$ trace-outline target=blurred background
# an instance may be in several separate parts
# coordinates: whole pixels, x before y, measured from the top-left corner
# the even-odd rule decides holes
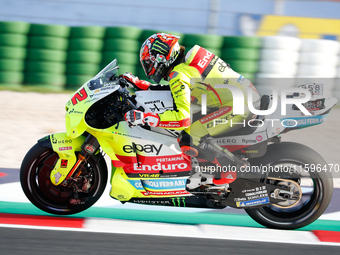
[[[156,32],[166,32],[181,36],[181,44],[189,48],[196,44],[206,48],[219,56],[231,65],[233,69],[254,82],[261,94],[266,93],[273,83],[281,87],[289,87],[309,82],[321,82],[325,84],[325,93],[340,98],[340,63],[339,59],[340,45],[339,41],[340,31],[340,0],[211,0],[163,1],[149,0],[145,1],[131,0],[120,1],[113,0],[0,0],[0,88],[61,91],[76,89],[92,77],[104,66],[114,59],[118,59],[121,72],[129,71],[144,79],[146,78],[138,60],[140,46],[145,39]]]
[[[116,57],[122,72],[132,72],[142,79],[146,78],[139,61],[140,46],[145,39],[156,32],[166,32],[181,36],[180,43],[188,49],[197,44],[220,56],[235,70],[253,82],[262,95],[275,87],[291,87],[308,82],[324,83],[324,94],[332,95],[340,99],[340,0],[175,0],[169,1],[143,0],[0,0],[0,130],[0,156],[0,170],[13,179],[0,184],[0,212],[29,214],[28,208],[33,208],[33,214],[41,214],[23,195],[19,181],[19,169],[23,158],[36,140],[50,133],[64,132],[65,103],[69,100],[70,95]],[[331,117],[322,125],[285,135],[284,139],[302,143],[318,151],[328,163],[339,164],[339,118],[340,108],[331,111]],[[73,249],[84,237],[72,239],[65,235],[69,242],[54,242],[65,237],[57,232],[56,237],[37,237],[37,232],[28,234],[18,231],[17,238],[2,229],[3,251],[7,247],[21,247],[23,254],[48,244],[48,253]],[[308,230],[318,229],[338,231],[334,220],[339,220],[339,206],[340,179],[336,179],[333,199],[319,225],[313,225]],[[287,248],[296,247],[291,245],[280,248],[277,243],[268,244],[268,251],[261,251],[267,247],[265,243],[246,244],[242,242],[235,244],[235,251],[249,247],[247,254],[268,254],[274,250],[287,252]],[[102,217],[113,214],[117,202],[110,198],[108,189],[96,206],[110,209]],[[150,254],[160,254],[166,245],[171,245],[170,251],[179,246],[178,240],[171,242],[168,236],[165,242],[159,244],[157,253],[150,253],[149,248],[159,242],[152,240],[142,244]],[[119,247],[120,239],[100,236],[96,253],[113,244]],[[232,216],[226,225],[254,226],[254,222],[242,214],[238,222]],[[188,249],[203,251],[203,238],[191,244]],[[134,244],[130,241],[137,238],[124,238],[122,252]],[[314,246],[308,249],[302,246],[300,254],[318,252]],[[282,232],[268,232],[260,235],[282,238]],[[160,210],[171,210],[151,207],[139,210],[155,210],[160,215]],[[261,232],[249,232],[254,241]],[[95,243],[91,240],[84,247],[88,249]],[[226,212],[222,210],[220,215],[214,212],[213,219]],[[221,252],[226,250],[225,244],[221,245]],[[33,91],[54,93],[27,93]],[[147,215],[137,211],[134,215]],[[304,237],[300,235],[298,239],[304,241]],[[28,244],[23,243],[26,237]],[[132,217],[130,212],[126,217]],[[218,228],[214,233],[220,233]],[[205,247],[211,248],[211,243]],[[150,228],[141,226],[146,230]]]

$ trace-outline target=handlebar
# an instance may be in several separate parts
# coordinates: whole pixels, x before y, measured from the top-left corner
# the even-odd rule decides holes
[[[129,87],[129,85],[125,78],[124,78],[120,76],[119,76],[118,80],[119,78],[119,83],[122,88]]]

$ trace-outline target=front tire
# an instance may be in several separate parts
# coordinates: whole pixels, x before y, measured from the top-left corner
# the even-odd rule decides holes
[[[65,187],[61,185],[55,186],[50,180],[50,174],[53,169],[55,164],[59,158],[56,152],[37,143],[36,145],[32,147],[23,160],[20,171],[20,180],[22,188],[27,198],[37,207],[46,212],[58,215],[69,215],[81,212],[92,206],[101,196],[106,186],[108,175],[107,167],[103,156],[99,153],[90,157],[88,161],[83,165],[81,170],[84,174],[83,179],[88,177],[90,187],[87,193],[80,192],[75,194],[74,189],[70,187]]]
[[[299,203],[289,208],[284,208],[273,205],[259,208],[249,209],[245,209],[249,216],[262,225],[270,228],[283,229],[294,229],[303,227],[313,222],[321,216],[328,206],[332,197],[333,191],[333,180],[327,163],[317,152],[306,146],[297,143],[287,142],[269,145],[267,154],[261,158],[254,159],[250,160],[251,165],[278,166],[284,166],[299,170],[292,173],[269,173],[268,176],[285,179],[299,180],[302,191],[302,197]],[[312,170],[315,166],[327,167],[322,170],[320,168]],[[307,172],[304,164],[309,164],[310,168]]]

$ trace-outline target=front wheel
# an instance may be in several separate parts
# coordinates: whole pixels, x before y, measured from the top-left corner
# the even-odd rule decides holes
[[[37,207],[46,212],[59,215],[68,215],[77,213],[85,210],[92,206],[101,196],[106,186],[108,175],[107,167],[103,156],[99,153],[90,157],[85,164],[81,165],[81,175],[77,178],[77,182],[72,186],[64,186],[60,185],[56,186],[50,181],[50,174],[54,166],[58,159],[58,154],[51,149],[44,147],[38,143],[32,147],[23,160],[20,171],[20,180],[22,188],[27,198]],[[86,192],[78,192],[85,186]],[[79,187],[77,192],[75,186]]]
[[[250,160],[251,164],[257,166],[268,166],[268,169],[282,169],[279,173],[272,171],[268,171],[268,177],[272,177],[286,179],[290,179],[299,183],[301,188],[302,194],[301,200],[293,206],[285,208],[285,206],[272,205],[264,207],[251,209],[245,209],[249,216],[259,223],[270,228],[285,229],[294,229],[303,227],[315,221],[327,208],[331,199],[333,191],[333,180],[327,164],[323,158],[316,152],[310,148],[297,143],[288,142],[284,142],[280,144],[273,144],[268,147],[268,153],[261,158]]]

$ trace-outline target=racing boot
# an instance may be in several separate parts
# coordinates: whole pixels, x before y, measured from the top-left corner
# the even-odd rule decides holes
[[[245,168],[250,165],[248,162],[239,158],[230,152],[226,149],[214,143],[208,141],[200,144],[199,147],[205,154],[205,159],[212,163],[216,165],[213,169],[215,169],[213,181],[214,185],[222,185],[230,183],[234,181],[237,177],[237,172],[240,172],[241,167]]]

